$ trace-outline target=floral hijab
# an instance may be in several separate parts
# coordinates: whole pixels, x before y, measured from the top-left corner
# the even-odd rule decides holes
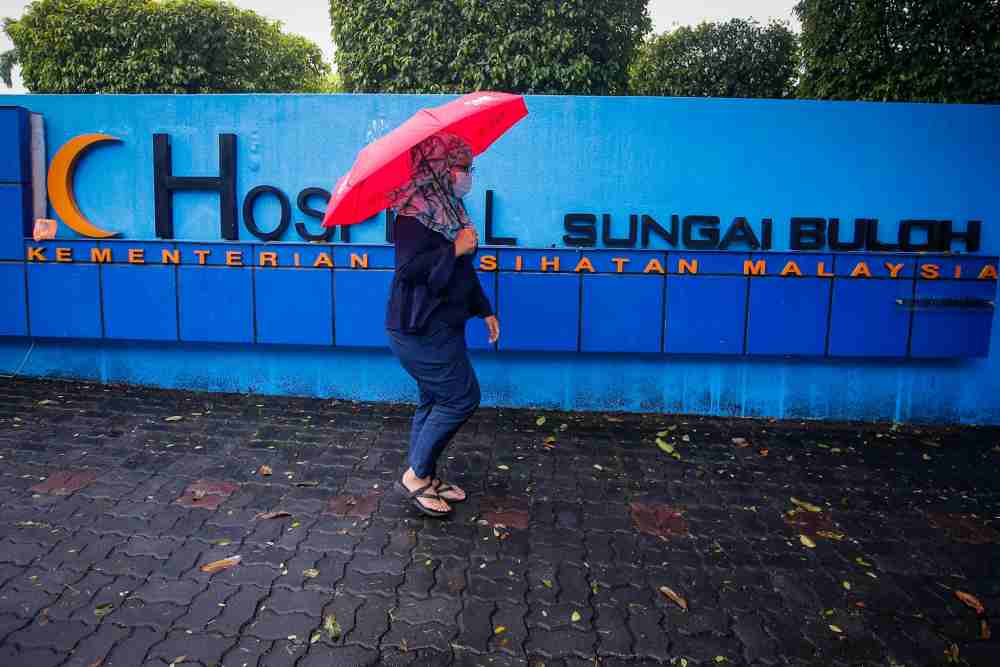
[[[471,150],[462,138],[448,133],[439,133],[424,140],[412,148],[410,153],[413,170],[411,178],[406,184],[389,194],[390,205],[398,215],[405,215],[414,217],[427,227],[440,233],[450,240],[454,240],[462,228],[471,227],[472,223],[461,199],[454,194],[450,172],[454,166],[471,162],[472,156]]]

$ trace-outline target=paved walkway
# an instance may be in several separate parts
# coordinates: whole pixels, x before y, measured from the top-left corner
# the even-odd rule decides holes
[[[0,663],[3,667],[182,665],[547,665],[856,665],[999,664],[1000,641],[982,639],[985,630],[1000,636],[1000,430],[980,428],[944,429],[701,418],[481,410],[447,453],[447,475],[471,493],[448,521],[419,518],[391,487],[403,467],[409,407],[318,400],[195,393],[8,379],[0,380]],[[211,574],[201,567],[238,554],[240,563]],[[956,591],[970,593],[986,607],[981,614],[957,598]]]

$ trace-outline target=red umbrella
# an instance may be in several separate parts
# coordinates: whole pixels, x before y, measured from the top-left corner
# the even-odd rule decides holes
[[[420,110],[401,126],[362,149],[348,172],[338,180],[328,204],[323,221],[323,227],[353,224],[364,220],[389,207],[387,195],[407,182],[412,172],[410,149],[422,141],[443,130],[464,139],[475,156],[481,154],[508,129],[528,113],[523,96],[497,92],[483,91],[468,94],[441,106]]]

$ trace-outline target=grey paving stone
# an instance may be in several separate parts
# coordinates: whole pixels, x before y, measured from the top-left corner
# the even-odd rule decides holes
[[[8,463],[0,472],[0,665],[129,665],[167,665],[190,640],[208,652],[185,661],[185,666],[338,664],[591,666],[596,655],[604,667],[676,664],[681,656],[691,665],[739,664],[832,666],[923,663],[945,650],[936,626],[961,639],[960,653],[971,664],[991,664],[993,644],[976,639],[975,615],[952,596],[951,589],[970,590],[984,601],[994,624],[1000,623],[1000,586],[994,579],[1000,544],[966,545],[928,521],[934,511],[989,517],[1000,513],[1000,483],[989,471],[1000,429],[835,425],[652,415],[548,414],[552,424],[567,423],[553,451],[541,447],[535,411],[483,410],[458,434],[442,470],[471,494],[445,522],[422,518],[391,492],[378,498],[370,518],[329,514],[329,499],[389,487],[404,459],[411,407],[302,399],[199,394],[130,387],[78,392],[77,383],[0,379],[0,450]],[[805,550],[784,518],[793,496],[822,504],[845,540],[820,539],[816,549]],[[660,503],[683,510],[691,535],[665,540],[638,532],[628,510],[630,501]],[[504,540],[477,522],[486,497],[518,498],[528,517],[528,528],[510,530]],[[216,511],[183,508],[174,501],[199,478],[242,484]],[[29,488],[58,469],[99,470],[99,478],[71,496],[32,495]],[[670,424],[692,436],[681,465],[649,443]],[[239,553],[242,564],[213,576],[199,571],[198,565]],[[37,401],[56,394],[80,407],[60,412],[37,413]],[[328,614],[337,619],[341,635],[310,637]],[[688,599],[687,613],[656,591],[668,584]],[[294,518],[254,521],[257,512],[288,507]],[[930,437],[941,442],[931,465],[920,457]],[[287,470],[320,486],[296,488],[282,475]],[[167,426],[164,416],[193,412],[202,416]],[[883,609],[919,610],[921,618],[880,614]],[[755,446],[744,451],[731,444],[734,436],[748,437]],[[265,461],[276,470],[270,479],[255,474]],[[25,414],[16,430],[4,419]]]
[[[320,619],[303,613],[279,614],[265,609],[257,615],[256,619],[247,629],[247,633],[262,640],[274,640],[287,639],[291,641],[308,641],[311,634],[320,624]]]

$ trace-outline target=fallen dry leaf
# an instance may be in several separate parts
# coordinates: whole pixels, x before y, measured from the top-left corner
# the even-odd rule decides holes
[[[201,566],[200,571],[211,574],[237,565],[241,560],[241,556],[237,555],[235,556],[214,561]]]
[[[833,531],[823,530],[818,530],[816,534],[820,537],[833,540],[840,541],[844,539],[845,535],[841,533]]]
[[[500,626],[496,626],[494,629],[494,634],[497,635],[504,633],[507,629],[505,626],[501,625]]]
[[[254,517],[255,520],[262,519],[271,519],[276,518],[287,517],[292,516],[290,512],[278,510],[278,511],[263,512],[258,514]]]
[[[303,571],[303,575],[307,578],[315,578],[319,576],[320,572],[318,569],[311,568]]]
[[[164,421],[167,422],[175,422],[179,421],[183,419],[183,416],[180,416],[176,415],[174,416],[170,416],[165,418]]]
[[[574,610],[571,615],[571,621],[574,622],[579,622],[582,618],[581,614],[578,611]]]
[[[656,440],[656,443],[660,450],[668,454],[673,454],[675,450],[674,446],[658,437]]]
[[[975,610],[978,615],[982,615],[985,613],[985,609],[979,599],[972,595],[955,589],[954,593],[956,597],[966,605]]]
[[[662,586],[658,588],[662,594],[679,606],[683,611],[688,612],[688,604],[685,598],[684,598],[667,586]]]
[[[329,614],[324,618],[323,629],[327,633],[331,640],[337,640],[341,636],[342,630],[334,614]]]
[[[831,624],[830,623],[829,628],[834,632],[839,634],[844,632],[843,631],[840,627],[836,625]]]
[[[762,448],[758,450],[758,454],[763,457],[767,457],[769,454],[769,449],[767,448]]]
[[[267,465],[261,465],[258,470],[258,474],[262,476],[271,476],[273,472],[272,468]]]
[[[536,422],[535,422],[537,426],[543,426],[546,422],[546,418],[545,416],[541,416],[536,419]]]
[[[169,667],[173,667],[178,664],[183,662],[187,659],[187,655],[176,656],[169,664]]]
[[[745,448],[750,446],[750,444],[745,438],[739,437],[733,437],[732,442],[739,448]]]
[[[793,504],[804,509],[808,511],[817,513],[823,511],[820,507],[811,503],[798,499],[794,497],[789,498]]]
[[[103,658],[101,658],[94,662],[89,664],[88,667],[102,667],[103,663]]]
[[[799,539],[801,544],[809,548],[816,548],[816,543],[812,539],[805,535],[800,534]]]
[[[991,634],[990,627],[986,618],[980,618],[980,633],[981,639],[987,640],[991,639]]]

